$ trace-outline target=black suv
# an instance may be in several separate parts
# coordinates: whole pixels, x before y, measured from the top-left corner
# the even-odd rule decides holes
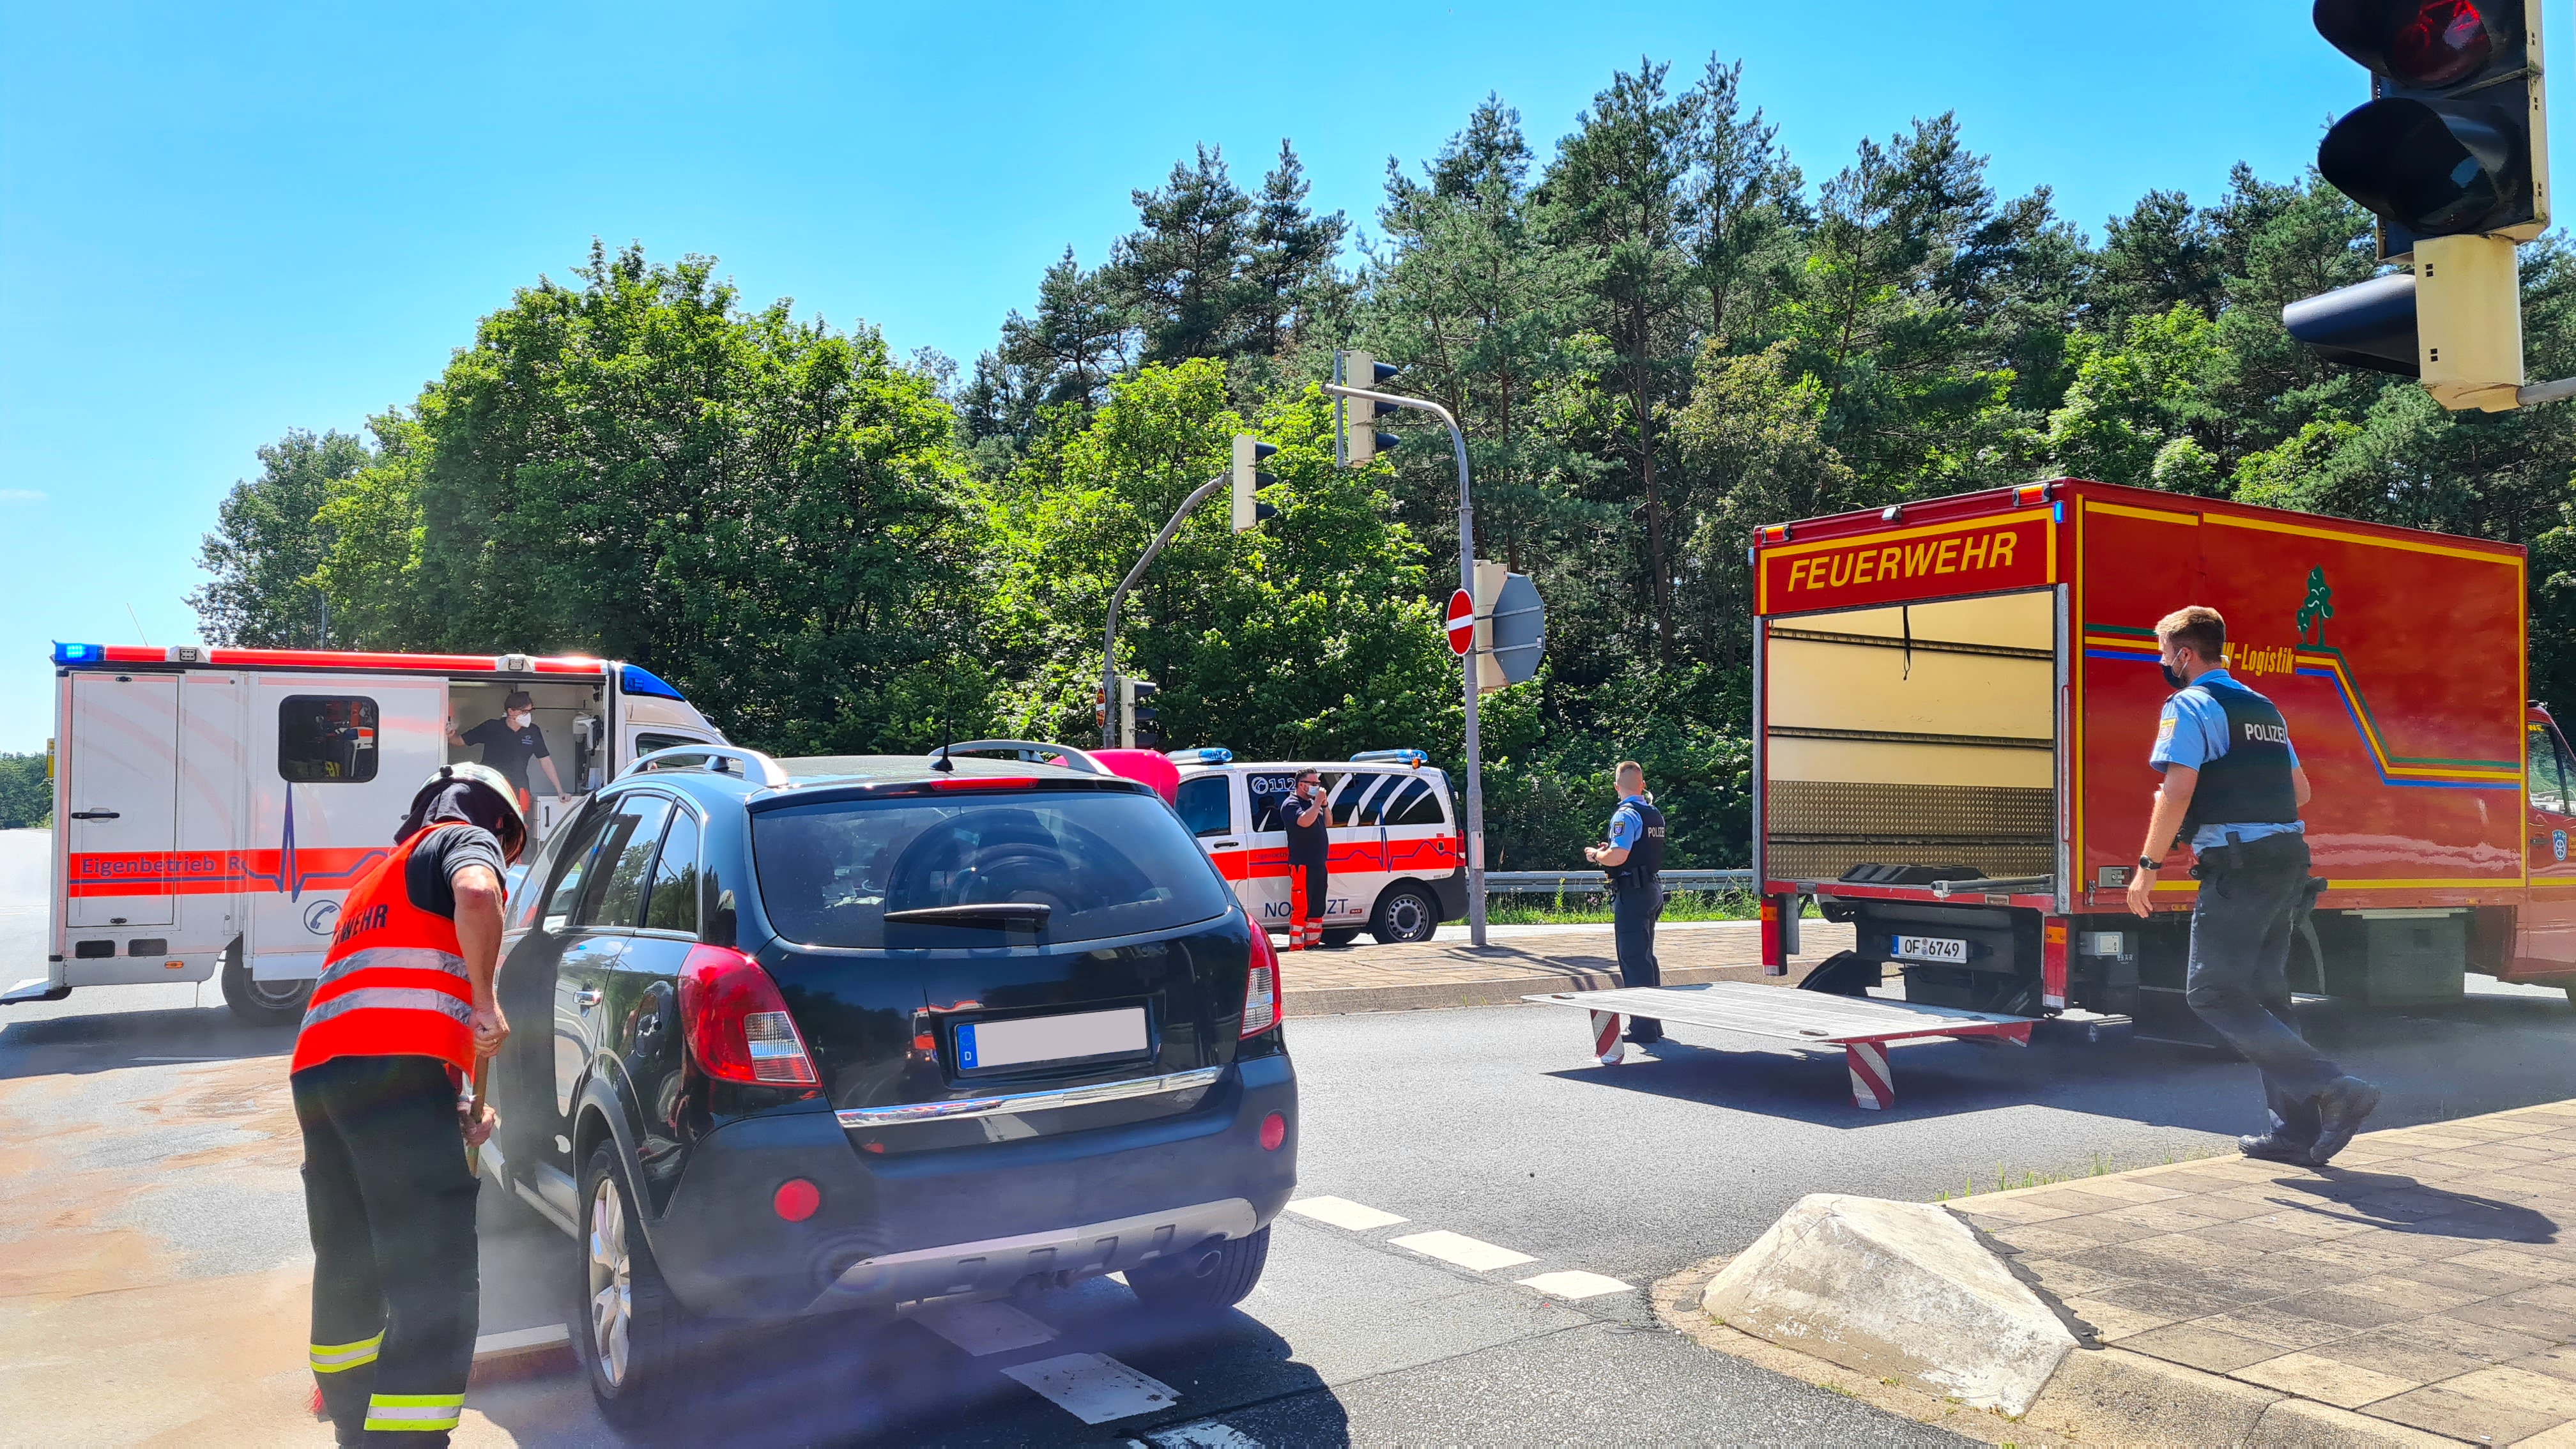
[[[502,1118],[484,1169],[577,1240],[588,1301],[571,1334],[605,1411],[630,1424],[672,1403],[692,1325],[990,1297],[1119,1271],[1142,1300],[1211,1310],[1240,1301],[1256,1283],[1295,1175],[1295,1083],[1280,1024],[1277,959],[1191,836],[1149,787],[1085,769],[969,758],[849,757],[774,761],[745,750],[714,749],[647,757],[603,791],[533,859],[512,911],[498,991],[514,1029],[489,1086]]]

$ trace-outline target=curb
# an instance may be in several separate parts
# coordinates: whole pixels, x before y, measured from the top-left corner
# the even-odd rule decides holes
[[[1700,1293],[1734,1254],[1705,1260],[1655,1283],[1650,1293],[1658,1320],[1705,1347],[1868,1404],[1881,1411],[1988,1443],[2073,1449],[2103,1444],[2261,1445],[2261,1449],[2432,1449],[2461,1441],[2087,1340],[2063,1362],[2026,1414],[2017,1420],[1993,1410],[1976,1409],[1890,1380],[1871,1380],[1854,1369],[1759,1338],[1713,1319],[1700,1308]]]
[[[1521,996],[1557,991],[1611,989],[1622,985],[1618,972],[1571,968],[1556,972],[1528,974],[1470,982],[1294,989],[1283,992],[1284,1015],[1291,1018],[1342,1014],[1520,1004]],[[1664,986],[1693,985],[1743,977],[1746,972],[1759,972],[1759,966],[1674,968],[1663,973]]]

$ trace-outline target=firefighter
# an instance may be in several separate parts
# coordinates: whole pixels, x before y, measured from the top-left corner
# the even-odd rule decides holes
[[[1286,836],[1291,905],[1290,951],[1300,951],[1321,945],[1322,919],[1328,908],[1329,854],[1329,826],[1325,793],[1317,770],[1299,770],[1290,800],[1282,807],[1282,823]]]
[[[2164,704],[2149,764],[2164,774],[2126,900],[2131,912],[2145,918],[2165,854],[2186,831],[2198,859],[2190,873],[2199,880],[2191,917],[2185,996],[2196,1014],[2259,1069],[2269,1112],[2270,1130],[2238,1139],[2242,1154],[2267,1161],[2321,1166],[2344,1147],[2381,1097],[2378,1088],[2346,1073],[2303,1040],[2292,1015],[2286,971],[2288,943],[2308,894],[2310,854],[2299,812],[2312,795],[2280,712],[2270,701],[2234,680],[2224,666],[2225,624],[2216,610],[2192,605],[2166,616],[2155,626],[2166,683],[2176,691]]]
[[[510,782],[487,765],[443,766],[416,794],[391,851],[351,885],[298,1037],[290,1066],[292,1095],[305,1146],[304,1179],[314,1262],[310,1365],[339,1443],[445,1445],[460,1416],[478,1327],[477,1186],[465,1150],[486,1140],[497,1120],[486,1102],[459,1100],[477,1062],[497,1051],[510,1031],[494,995],[506,867],[523,849],[527,831]]]
[[[1666,822],[1647,793],[1641,764],[1631,760],[1617,765],[1613,781],[1620,797],[1604,844],[1585,847],[1586,858],[1604,868],[1612,894],[1615,950],[1623,987],[1660,987],[1660,969],[1654,951],[1654,933],[1664,904],[1660,881],[1666,838]],[[1659,1019],[1632,1016],[1625,1040],[1649,1046],[1663,1039]]]

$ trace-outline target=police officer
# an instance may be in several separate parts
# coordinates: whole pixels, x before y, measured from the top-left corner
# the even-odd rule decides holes
[[[2378,1088],[2347,1074],[2303,1040],[2292,1016],[2285,969],[2289,940],[2309,887],[2310,854],[2298,812],[2312,794],[2277,707],[2232,678],[2224,666],[2225,624],[2216,610],[2192,605],[2166,616],[2155,626],[2166,683],[2176,691],[2164,705],[2149,763],[2164,775],[2126,900],[2131,912],[2145,918],[2164,858],[2180,833],[2189,833],[2199,885],[2191,917],[2185,998],[2197,1015],[2259,1069],[2270,1115],[2268,1132],[2239,1138],[2243,1154],[2269,1161],[2321,1166],[2343,1148],[2380,1099]]]
[[[486,1103],[460,1104],[460,1087],[509,1035],[494,989],[503,920],[503,874],[526,841],[512,783],[486,765],[445,766],[416,793],[392,851],[358,878],[347,894],[291,1059],[289,1083],[306,1150],[303,1171],[314,1263],[309,1363],[341,1445],[445,1445],[460,1416],[478,1325],[477,1185],[465,1152],[488,1138],[496,1119]]]
[[[1624,987],[1660,987],[1660,969],[1654,953],[1654,931],[1664,905],[1660,882],[1666,835],[1665,819],[1647,794],[1641,765],[1625,760],[1616,767],[1615,786],[1621,798],[1613,815],[1606,844],[1585,847],[1586,859],[1604,867],[1612,894],[1615,950]],[[1643,1046],[1663,1039],[1659,1019],[1632,1016],[1626,1040]]]

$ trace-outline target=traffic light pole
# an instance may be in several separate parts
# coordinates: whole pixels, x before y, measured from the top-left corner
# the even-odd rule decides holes
[[[1192,510],[1231,480],[1231,473],[1218,476],[1189,495],[1114,591],[1107,608],[1104,648],[1103,700],[1104,704],[1103,748],[1120,748],[1115,661],[1115,641],[1121,604],[1153,560],[1174,535]]]
[[[1484,826],[1478,711],[1477,653],[1472,649],[1462,656],[1464,708],[1464,748],[1466,781],[1468,907],[1471,944],[1478,949],[1487,945]],[[1438,403],[1329,382],[1324,389],[1328,394],[1432,413],[1444,423],[1452,440],[1459,486],[1458,518],[1460,586],[1472,600],[1476,594],[1472,498],[1469,465],[1462,433],[1454,416]]]

